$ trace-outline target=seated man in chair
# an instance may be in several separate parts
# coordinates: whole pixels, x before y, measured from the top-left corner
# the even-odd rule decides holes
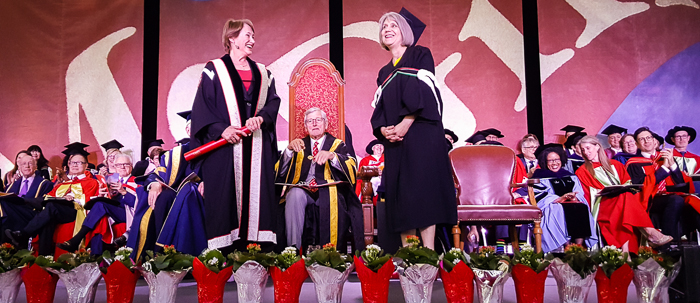
[[[360,201],[354,193],[356,170],[356,160],[350,155],[344,142],[327,133],[328,120],[325,112],[318,108],[309,108],[304,115],[304,123],[309,135],[301,139],[293,139],[283,153],[278,165],[278,183],[293,184],[288,186],[285,197],[285,221],[287,245],[302,248],[302,235],[304,227],[306,209],[309,204],[318,207],[318,219],[316,223],[321,243],[314,243],[318,245],[332,243],[341,247],[347,231],[352,229],[354,248],[362,250],[364,246],[362,231],[363,218]]]

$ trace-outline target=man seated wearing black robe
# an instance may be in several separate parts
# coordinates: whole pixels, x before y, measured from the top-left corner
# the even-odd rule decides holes
[[[342,249],[346,232],[352,229],[354,248],[362,250],[364,246],[362,231],[362,214],[360,201],[353,191],[356,173],[356,161],[349,153],[344,142],[327,133],[328,122],[325,112],[318,108],[310,108],[305,112],[304,123],[309,135],[301,139],[293,139],[283,153],[278,166],[278,183],[295,184],[287,187],[285,198],[285,222],[287,245],[301,247],[308,244],[323,245],[330,242]],[[315,205],[318,210],[318,217],[316,222],[318,243],[302,243],[302,236],[304,229],[305,215],[313,212],[306,212],[308,205]],[[343,183],[329,185],[339,181]]]
[[[42,202],[45,195],[51,191],[53,187],[53,183],[43,178],[36,166],[36,161],[32,156],[25,155],[20,157],[17,163],[21,178],[10,185],[7,192],[15,195],[23,199],[25,203],[15,203],[22,201],[17,199],[11,201],[9,197],[0,199],[0,215],[2,219],[2,230],[7,229],[16,230],[25,226],[42,208]],[[8,241],[2,232],[3,243]]]

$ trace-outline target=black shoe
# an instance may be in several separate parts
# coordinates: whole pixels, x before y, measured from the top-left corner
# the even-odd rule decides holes
[[[125,246],[127,242],[127,237],[126,239],[125,235],[122,235],[114,240],[114,244],[118,247],[120,247]]]
[[[5,235],[12,243],[15,247],[19,247],[20,242],[24,237],[23,238],[23,233],[20,231],[13,231],[9,229],[5,229]]]
[[[56,244],[57,247],[70,253],[72,253],[78,250],[80,243],[74,245],[70,242],[72,241],[64,241],[66,242]]]

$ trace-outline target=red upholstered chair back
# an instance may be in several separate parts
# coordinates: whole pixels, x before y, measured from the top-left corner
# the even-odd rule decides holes
[[[502,146],[494,146],[483,145],[479,146],[466,146],[457,148],[449,153],[452,164],[455,182],[458,187],[458,204],[463,205],[510,205],[514,202],[511,193],[511,184],[515,166],[515,154],[510,148]]]
[[[326,131],[335,137],[345,141],[344,102],[344,87],[345,83],[340,74],[328,60],[320,58],[315,58],[307,61],[300,65],[292,74],[288,83],[290,96],[289,115],[289,140],[306,137],[307,133],[304,123],[304,114],[307,109],[317,107],[323,110],[327,115],[329,124]]]

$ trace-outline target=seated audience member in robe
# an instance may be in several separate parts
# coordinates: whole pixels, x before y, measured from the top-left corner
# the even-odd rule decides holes
[[[634,135],[641,152],[641,156],[631,158],[626,165],[633,184],[643,184],[641,199],[642,205],[648,209],[649,213],[658,217],[657,226],[666,234],[672,235],[675,241],[680,241],[683,232],[677,226],[683,216],[683,212],[689,210],[685,203],[685,199],[682,195],[667,194],[665,187],[688,182],[687,178],[676,162],[670,149],[656,150],[658,140],[647,127],[641,127],[635,131]]]
[[[584,160],[582,156],[582,152],[579,148],[578,143],[580,139],[588,135],[586,132],[580,132],[569,136],[564,144],[565,149],[568,158],[567,162],[564,166],[565,169],[571,172],[576,172],[578,168],[584,164]]]
[[[533,186],[538,207],[543,211],[542,226],[542,248],[544,252],[559,250],[563,251],[563,246],[570,243],[583,244],[589,248],[594,246],[597,242],[595,218],[592,216],[580,182],[576,175],[564,169],[562,163],[566,163],[567,157],[565,152],[560,144],[550,143],[537,150],[539,168],[533,173],[532,178],[539,179],[540,183]],[[527,189],[521,187],[516,193],[522,196],[527,196]]]
[[[356,248],[361,250],[364,246],[362,230],[363,219],[359,199],[352,190],[355,182],[356,168],[355,159],[349,155],[345,143],[326,132],[328,121],[325,112],[318,108],[309,108],[304,115],[304,123],[309,135],[301,139],[293,139],[284,151],[279,163],[278,183],[295,184],[307,184],[311,188],[288,186],[285,195],[285,222],[287,245],[302,248],[305,244],[321,245],[331,242],[339,247],[344,247],[343,239],[349,230],[353,230],[353,241]],[[306,209],[310,205],[315,205],[318,210],[318,217],[315,223],[319,234],[314,237],[320,240],[316,243],[301,243],[304,227]],[[341,180],[343,183],[331,185],[323,185]]]
[[[110,217],[114,223],[125,223],[129,226],[133,217],[135,207],[137,202],[135,190],[138,185],[134,182],[135,177],[131,175],[132,171],[132,161],[130,156],[123,154],[119,154],[113,162],[119,178],[108,184],[110,192],[111,199],[120,205],[116,205],[101,201],[94,203],[84,220],[80,230],[69,240],[62,243],[58,243],[57,247],[69,252],[77,251],[81,242],[91,231],[95,230],[103,217]],[[114,235],[111,234],[111,230],[108,226],[106,229],[100,230],[101,240],[110,245],[113,241]],[[102,252],[93,250],[93,253],[99,254]],[[101,248],[101,244],[92,246]]]
[[[458,142],[458,137],[453,131],[449,129],[445,129],[445,137],[447,141],[448,146],[448,150],[452,150],[454,146],[455,142]]]
[[[163,139],[154,139],[156,140],[151,140],[147,142],[148,147],[146,160],[149,162],[149,166],[147,172],[155,171],[156,168],[160,166],[161,161],[161,157],[164,152],[162,145],[164,144]]]
[[[527,134],[529,135],[524,136],[520,144],[520,149],[522,153],[517,155],[519,161],[516,163],[516,167],[517,183],[523,182],[523,180],[528,178],[538,167],[538,160],[536,156],[535,157],[535,152],[540,145],[538,140],[536,136],[532,134]]]
[[[21,177],[21,173],[19,172],[18,163],[19,159],[24,156],[27,155],[31,156],[31,155],[28,151],[24,150],[23,150],[19,152],[18,152],[15,158],[14,166],[13,169],[7,172],[4,177],[4,187],[6,188],[10,188],[15,181],[20,179]]]
[[[621,137],[620,141],[620,145],[622,148],[622,152],[616,154],[613,158],[614,160],[618,161],[623,164],[626,164],[629,159],[633,157],[639,156],[637,144],[636,140],[633,134],[626,134]]]
[[[607,186],[630,184],[630,177],[622,164],[614,160],[608,159],[598,139],[592,136],[586,136],[578,142],[586,163],[575,172],[582,185],[586,199],[591,205],[593,216],[597,218],[601,233],[607,243],[622,248],[622,250],[637,253],[639,246],[639,239],[635,233],[637,230],[647,237],[652,246],[660,246],[669,242],[674,238],[663,234],[654,227],[645,209],[639,201],[640,197],[630,192],[613,195],[599,196],[598,193]]]
[[[585,128],[578,126],[572,125],[568,125],[559,130],[561,130],[565,132],[564,140],[568,139],[571,136],[578,133],[581,133]]]
[[[620,145],[620,140],[623,134],[627,133],[627,129],[618,126],[613,124],[611,124],[602,131],[602,135],[603,134],[608,136],[608,142],[610,147],[605,149],[606,154],[610,160],[618,153],[622,152],[622,149]]]
[[[105,150],[105,159],[103,162],[107,167],[108,170],[105,176],[117,173],[114,164],[117,155],[121,153],[122,144],[116,140],[112,140],[101,145]]]
[[[22,154],[18,161],[18,170],[21,176],[7,191],[7,193],[12,193],[23,199],[25,203],[16,204],[4,198],[0,198],[0,212],[2,220],[1,227],[4,232],[5,229],[16,230],[25,226],[43,207],[41,203],[46,195],[53,189],[53,183],[43,178],[36,167],[36,161],[33,157],[26,154]],[[7,241],[3,239],[3,243]],[[3,232],[3,238],[5,237]]]
[[[669,130],[665,138],[666,143],[674,145],[673,156],[681,171],[689,175],[697,173],[700,167],[698,165],[700,162],[700,156],[692,153],[687,150],[688,145],[694,141],[696,137],[696,131],[694,128],[686,126],[676,126]]]
[[[80,227],[85,216],[85,211],[83,207],[91,198],[99,195],[99,184],[87,169],[87,157],[89,153],[83,149],[79,148],[66,151],[69,169],[66,177],[67,181],[56,184],[52,191],[44,199],[48,200],[43,210],[39,213],[22,228],[14,231],[8,229],[4,230],[6,235],[17,247],[20,243],[25,243],[29,237],[39,234],[39,247],[38,254],[43,255],[52,255],[55,247],[53,240],[54,230],[57,225],[74,222]]]
[[[49,166],[49,162],[45,157],[43,153],[41,148],[37,145],[31,145],[27,150],[36,161],[37,165],[37,169],[43,178],[47,180],[51,180],[52,176],[51,168]]]
[[[377,188],[381,180],[381,175],[384,164],[384,158],[383,154],[384,150],[384,146],[379,141],[375,139],[370,142],[367,146],[365,151],[367,152],[368,156],[367,156],[361,160],[357,170],[359,171],[365,166],[375,166],[379,167],[379,176],[372,178],[373,193],[375,194],[374,198],[373,198],[375,206],[377,199]],[[356,193],[361,200],[362,198],[362,182],[364,181],[357,179]]]

